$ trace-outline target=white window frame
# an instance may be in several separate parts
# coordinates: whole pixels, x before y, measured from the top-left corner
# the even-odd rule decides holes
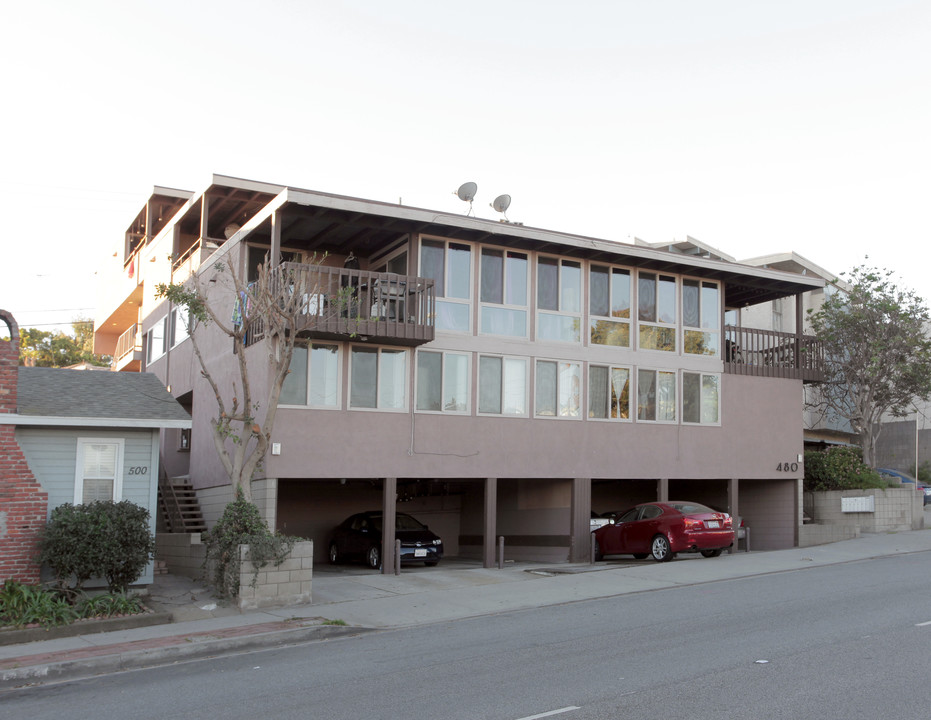
[[[682,330],[682,354],[694,357],[720,357],[721,351],[722,322],[721,318],[722,288],[720,282],[697,277],[682,276],[680,283],[680,307]],[[698,282],[699,297],[698,314],[699,326],[686,325],[685,300],[685,285],[687,281]],[[687,336],[688,332],[695,332],[714,335],[716,339],[713,353],[692,353],[688,351]],[[705,327],[702,317],[704,308],[703,291],[705,285],[714,286],[717,293],[717,303],[713,313],[717,323],[715,327]]]
[[[530,392],[530,358],[525,356],[512,356],[489,353],[483,353],[478,356],[478,386],[476,394],[476,414],[480,416],[489,417],[528,418],[530,414],[531,397]],[[482,372],[482,358],[493,358],[501,360],[501,373],[495,377],[501,386],[502,412],[482,412],[481,407],[481,397],[483,377]],[[520,413],[504,413],[506,390],[508,383],[508,362],[521,361],[524,366],[523,393],[523,403],[524,411]]]
[[[536,341],[570,343],[579,344],[582,340],[582,322],[584,306],[583,300],[584,296],[585,277],[584,266],[580,260],[548,255],[537,255],[535,263],[536,277],[534,305],[536,311],[535,334]],[[556,261],[557,271],[557,309],[540,308],[540,266],[541,260]],[[577,337],[569,340],[561,338],[544,337],[540,331],[541,321],[545,317],[555,317],[561,319],[570,319],[576,321]],[[563,269],[566,263],[577,266],[579,271],[579,294],[577,300],[578,310],[567,310],[563,293]]]
[[[344,349],[342,343],[323,341],[317,342],[309,341],[305,343],[299,343],[295,344],[295,350],[299,347],[307,351],[307,359],[305,381],[305,403],[285,403],[279,402],[279,407],[294,408],[310,408],[322,410],[341,410],[342,370]],[[336,348],[336,376],[335,381],[336,395],[334,404],[314,404],[310,402],[311,398],[313,363],[313,346]]]
[[[95,437],[78,437],[76,444],[76,452],[74,494],[74,505],[83,504],[84,476],[84,463],[86,447],[90,445],[111,445],[116,446],[115,476],[113,482],[112,501],[117,502],[122,501],[123,483],[123,469],[125,446],[125,439],[108,437],[103,438]]]
[[[149,328],[147,342],[147,363],[153,362],[160,358],[166,353],[168,340],[167,334],[168,326],[168,316],[167,314]],[[156,349],[156,331],[158,331],[158,346]]]
[[[604,263],[593,262],[588,265],[589,319],[588,344],[593,347],[611,347],[627,349],[632,349],[634,345],[634,330],[633,315],[637,309],[634,305],[634,286],[638,279],[632,268]],[[597,315],[591,310],[592,294],[592,272],[595,267],[608,269],[608,300],[609,314],[614,303],[612,280],[616,270],[627,274],[629,283],[628,296],[628,317],[624,318],[611,315]],[[613,323],[627,325],[628,341],[627,345],[613,345],[594,342],[592,338],[593,324],[600,321],[605,321]]]
[[[530,279],[532,260],[530,253],[497,246],[485,245],[478,248],[479,275],[479,294],[478,298],[479,310],[479,334],[494,337],[512,337],[525,338],[529,337],[531,321],[530,302],[532,289]],[[481,297],[484,266],[483,259],[486,250],[502,253],[502,303],[483,301]],[[485,308],[515,312],[524,314],[524,334],[515,334],[496,333],[485,329],[483,321]],[[507,302],[510,289],[508,279],[508,260],[510,255],[523,257],[525,261],[524,283],[525,291],[525,300],[523,304],[513,304]]]
[[[583,419],[583,402],[584,396],[583,387],[582,363],[578,361],[571,361],[547,358],[535,358],[534,365],[533,396],[534,404],[534,418],[579,421]],[[555,410],[553,415],[540,414],[537,388],[540,366],[544,363],[556,365]],[[561,366],[571,366],[578,369],[575,375],[578,379],[578,396],[576,403],[575,415],[570,412],[560,413],[560,401],[563,396],[571,397],[573,391],[572,387],[566,388],[563,384],[563,379],[560,372]]]
[[[411,353],[408,349],[394,346],[350,345],[348,350],[349,374],[349,396],[347,400],[348,409],[353,411],[384,412],[408,412],[409,406],[410,391],[409,384]],[[356,406],[352,405],[353,359],[353,353],[357,350],[376,350],[376,384],[375,393],[376,403],[375,407],[367,406]],[[400,355],[404,359],[403,378],[403,387],[401,391],[403,402],[400,407],[385,407],[380,404],[383,369],[381,357],[384,352]]]
[[[440,414],[471,415],[471,381],[472,375],[471,362],[472,354],[467,352],[458,352],[438,350],[418,350],[416,354],[415,385],[415,393],[414,404],[415,412],[429,414]],[[442,407],[438,410],[419,408],[420,357],[426,354],[439,355],[441,372],[440,401]],[[464,410],[446,409],[445,406],[449,389],[448,383],[447,360],[453,357],[465,359],[465,406]]]
[[[424,269],[423,256],[424,243],[443,244],[443,295],[437,290],[435,300],[436,307],[434,321],[434,325],[437,331],[459,334],[472,334],[474,325],[473,300],[473,284],[476,247],[474,243],[455,240],[438,236],[421,236],[419,240],[417,259],[418,273],[420,277],[427,277]],[[469,258],[468,297],[463,298],[447,295],[451,277],[449,258],[450,244],[469,248]],[[455,308],[465,308],[467,315],[467,327],[462,329],[443,327],[439,325],[440,316],[439,307],[444,304],[449,305]]]
[[[187,324],[189,314],[187,308],[183,306],[175,306],[169,316],[169,334],[167,344],[170,348],[174,348],[182,342],[188,339],[189,335]]]
[[[680,378],[675,370],[659,368],[637,368],[636,377],[635,395],[636,421],[640,423],[663,424],[671,425],[679,422],[680,388]],[[656,373],[655,380],[656,385],[655,390],[657,398],[654,402],[654,419],[641,418],[640,411],[640,381],[642,373]],[[674,383],[674,390],[675,396],[669,404],[676,416],[672,419],[657,419],[659,406],[660,378],[661,373],[667,377],[671,377]]]
[[[692,426],[721,426],[721,403],[722,377],[720,373],[709,373],[683,370],[680,382],[680,388],[679,392],[681,405],[680,410],[680,415],[682,424]],[[686,397],[685,392],[685,375],[695,375],[699,377],[699,422],[686,421],[685,410]],[[717,396],[717,419],[713,421],[705,421],[701,419],[703,414],[703,391],[705,378],[715,378],[716,382]]]
[[[633,421],[636,402],[636,386],[634,382],[636,376],[634,370],[631,366],[601,363],[588,363],[588,376],[587,419],[598,422],[617,422],[628,423]],[[624,370],[628,372],[628,418],[610,417],[611,397],[611,379],[614,370]],[[605,368],[608,372],[608,384],[606,388],[607,396],[605,400],[608,413],[606,417],[592,417],[591,393],[592,389],[591,372],[593,368]]]
[[[636,326],[637,342],[636,348],[641,351],[662,353],[666,355],[678,353],[681,346],[681,331],[680,327],[681,313],[681,289],[679,276],[661,272],[643,270],[636,273],[636,312],[637,322]],[[643,320],[640,316],[641,290],[640,285],[643,275],[653,275],[656,288],[655,300],[656,320]],[[669,349],[643,347],[641,340],[641,328],[653,327],[665,330],[673,329],[674,347]],[[676,296],[674,300],[673,307],[676,317],[671,323],[659,319],[659,296],[661,280],[672,280]]]

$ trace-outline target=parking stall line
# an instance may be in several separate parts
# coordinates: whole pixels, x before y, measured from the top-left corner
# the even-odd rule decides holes
[[[556,715],[561,714],[580,709],[578,706],[569,706],[547,712],[516,719],[519,720],[536,720],[540,718],[550,717]]]

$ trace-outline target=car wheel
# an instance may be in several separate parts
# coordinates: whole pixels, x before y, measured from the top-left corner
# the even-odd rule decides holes
[[[332,565],[338,563],[339,559],[339,551],[336,543],[331,543],[329,550],[329,561]]]
[[[371,546],[366,554],[366,561],[369,567],[373,569],[378,569],[381,565],[381,560],[380,549],[376,546]]]
[[[426,567],[434,567],[438,565],[438,561],[433,560],[435,561],[425,561],[424,563]]]
[[[634,559],[640,560],[644,559],[648,557],[648,553],[634,553],[633,555]]]
[[[720,556],[722,553],[722,549],[711,549],[707,550],[702,550],[701,555],[706,558],[711,558]]]
[[[659,562],[665,562],[671,560],[673,556],[668,540],[664,535],[656,535],[653,540],[651,547],[653,557]]]
[[[598,543],[597,538],[594,542],[594,561],[602,561],[604,556],[601,550],[599,542]]]

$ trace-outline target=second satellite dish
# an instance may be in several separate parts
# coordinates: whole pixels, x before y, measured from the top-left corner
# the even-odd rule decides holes
[[[505,222],[508,220],[506,213],[511,201],[510,195],[506,194],[502,194],[495,198],[495,200],[490,205],[494,210],[504,215]]]

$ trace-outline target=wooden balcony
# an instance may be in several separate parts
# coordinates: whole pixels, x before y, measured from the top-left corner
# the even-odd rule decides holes
[[[725,326],[725,373],[763,377],[799,379],[806,383],[825,381],[825,361],[822,343],[815,337],[759,329]]]
[[[313,339],[350,340],[414,347],[432,341],[434,337],[435,295],[434,280],[420,277],[296,263],[283,263],[279,266],[277,280],[306,290],[302,295],[302,322],[296,330],[301,336]],[[261,319],[251,320],[246,345],[256,343],[265,335]]]

